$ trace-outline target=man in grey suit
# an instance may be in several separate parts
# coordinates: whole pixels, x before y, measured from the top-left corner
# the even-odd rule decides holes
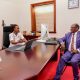
[[[72,24],[71,28],[71,32],[67,33],[63,38],[59,39],[59,40],[61,44],[61,47],[64,51],[65,47],[63,43],[64,42],[65,42],[67,51],[64,53],[59,62],[57,69],[56,74],[54,78],[54,80],[60,80],[60,77],[63,69],[66,63],[66,62],[70,61],[72,65],[73,72],[74,80],[79,80],[78,67],[78,63],[80,60],[80,36],[79,25],[77,24]]]

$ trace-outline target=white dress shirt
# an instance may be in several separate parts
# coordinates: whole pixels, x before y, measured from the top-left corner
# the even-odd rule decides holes
[[[13,32],[9,34],[9,39],[10,41],[15,40],[13,41],[17,42],[21,39],[24,39],[23,35],[20,33],[19,32],[16,36],[14,32]],[[17,45],[21,45],[25,43],[23,42],[24,43],[13,44],[10,42],[9,48],[10,47]]]
[[[78,50],[79,53],[80,51],[79,49],[76,48],[76,44],[77,32],[75,32],[74,37],[74,50],[78,49],[76,50]],[[68,50],[71,51],[71,45],[72,41],[73,33],[72,34],[69,46]]]

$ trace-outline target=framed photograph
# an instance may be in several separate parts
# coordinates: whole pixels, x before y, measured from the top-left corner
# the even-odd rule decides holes
[[[68,8],[70,9],[79,8],[79,0],[68,0]]]

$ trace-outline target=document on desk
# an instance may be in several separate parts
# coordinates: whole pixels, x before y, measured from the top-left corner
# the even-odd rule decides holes
[[[19,45],[11,47],[10,47],[4,50],[14,52],[20,51],[24,51],[25,45]]]
[[[24,51],[25,47],[26,46],[23,46],[16,48],[15,51]]]

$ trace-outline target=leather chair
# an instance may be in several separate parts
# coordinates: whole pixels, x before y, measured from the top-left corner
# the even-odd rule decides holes
[[[9,39],[9,35],[11,32],[11,26],[4,26],[3,29],[3,49],[6,48],[8,48],[10,43]]]

